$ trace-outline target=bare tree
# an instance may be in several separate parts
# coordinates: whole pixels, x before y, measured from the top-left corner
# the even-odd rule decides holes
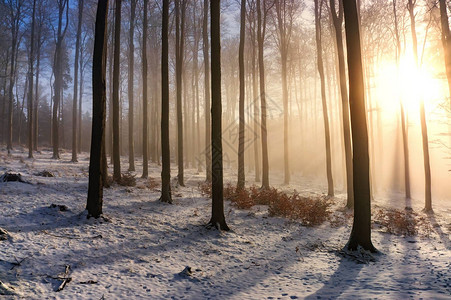
[[[76,42],[75,50],[74,71],[74,93],[73,97],[72,126],[72,162],[77,162],[77,112],[78,84],[79,62],[80,45],[82,24],[83,20],[83,16],[84,0],[78,0],[78,20]]]
[[[343,16],[343,0],[338,0],[338,13],[336,10],[335,0],[330,0],[330,7],[333,26],[334,26],[337,49],[337,53],[339,74],[339,84],[342,107],[343,133],[345,151],[346,173],[347,195],[347,207],[352,208],[354,204],[352,165],[352,154],[349,112],[349,103],[347,86],[346,81],[346,72],[342,32]]]
[[[60,107],[61,98],[63,85],[63,43],[68,26],[69,22],[68,21],[68,7],[69,5],[68,0],[57,0],[58,8],[58,26],[56,38],[55,61],[53,69],[54,81],[53,109],[52,118],[52,131],[53,153],[53,159],[59,159],[59,124],[58,111]],[[64,29],[62,28],[63,24],[63,16],[65,10],[66,19]]]
[[[106,76],[107,36],[106,32],[108,13],[108,0],[98,0],[95,30],[95,34],[92,75],[93,93],[93,108],[92,131],[89,173],[89,183],[87,203],[88,216],[98,217],[102,214],[103,194],[103,188],[104,178],[108,175],[103,171],[105,170],[106,158],[104,149],[105,147],[105,129],[106,107]]]
[[[129,110],[128,114],[129,130],[129,134],[128,138],[129,142],[129,171],[135,171],[134,156],[134,99],[133,87],[134,75],[134,30],[135,26],[136,4],[136,0],[130,0],[130,5],[129,38],[129,44],[128,53],[129,57],[128,64],[128,98]]]
[[[322,44],[321,23],[321,19],[323,0],[315,0],[315,19],[316,37],[317,59],[317,64],[318,72],[320,76],[321,90],[321,95],[323,112],[323,116],[325,132],[326,159],[326,166],[328,186],[328,196],[334,196],[334,186],[332,174],[332,162],[331,155],[330,134],[329,121],[327,103],[326,99],[324,70],[322,54]]]
[[[239,102],[239,138],[238,161],[238,181],[237,186],[240,190],[245,187],[245,176],[244,155],[245,125],[245,113],[244,109],[245,103],[245,81],[244,58],[245,30],[246,6],[246,0],[241,0],[240,23],[240,33],[239,56],[239,77],[240,81]]]
[[[277,42],[281,60],[282,90],[283,105],[284,111],[284,183],[289,185],[290,179],[289,156],[288,125],[289,114],[288,109],[288,95],[289,93],[288,88],[287,71],[288,55],[290,46],[294,20],[301,2],[298,0],[277,0],[275,3]]]
[[[147,48],[147,29],[148,23],[147,19],[148,7],[148,0],[144,0],[143,19],[143,32],[142,39],[143,37],[142,48],[142,73],[143,103],[143,141],[142,145],[143,149],[143,171],[142,178],[148,178],[148,145],[147,141],[148,137],[148,113],[147,84]]]
[[[162,184],[160,202],[172,203],[170,179],[170,153],[169,130],[169,77],[168,54],[168,34],[169,12],[169,0],[163,0],[162,23],[162,50],[161,63],[162,95],[161,104],[162,102],[161,117],[161,137],[162,159],[162,170],[161,174]]]
[[[28,141],[29,151],[28,158],[33,158],[33,78],[34,56],[34,36],[35,26],[36,4],[36,0],[33,0],[32,17],[31,33],[30,42],[29,67],[28,81],[29,85],[28,96]]]
[[[266,32],[266,26],[269,9],[274,5],[274,1],[268,5],[266,0],[257,0],[257,28],[258,57],[260,88],[261,114],[261,128],[262,150],[262,189],[269,189],[269,164],[267,136],[267,114],[266,93],[265,82],[264,49],[264,43]]]
[[[211,85],[212,104],[211,117],[212,122],[211,126],[212,130],[211,139],[212,143],[211,147],[212,153],[212,215],[208,225],[210,227],[214,227],[220,230],[228,231],[230,230],[226,223],[224,213],[223,186],[223,162],[222,139],[222,112],[221,89],[221,54],[220,31],[220,0],[211,1]]]
[[[121,12],[122,0],[115,0],[115,18],[114,41],[113,84],[112,99],[113,113],[113,121],[112,119],[113,127],[113,181],[119,182],[121,178],[120,159],[120,145],[119,122],[119,82],[120,64],[119,60],[120,54],[120,43],[121,21]]]
[[[211,158],[211,153],[208,149],[211,143],[211,132],[210,107],[211,100],[210,93],[210,76],[209,49],[208,26],[208,16],[209,0],[204,0],[203,15],[202,35],[203,41],[203,47],[204,69],[204,75],[205,113],[205,139],[206,149],[205,153],[206,165],[206,181],[211,183]]]
[[[354,206],[354,216],[353,225],[349,241],[346,247],[350,250],[356,251],[360,245],[365,250],[373,252],[377,251],[371,241],[371,207],[370,203],[371,199],[370,191],[368,137],[365,103],[363,73],[361,47],[360,44],[360,31],[356,1],[352,0],[345,0],[343,4],[344,10],[345,26],[347,50],[348,74],[349,78],[349,93],[351,125],[353,152],[353,184],[355,201]]]
[[[425,110],[424,101],[423,97],[420,100],[420,119],[422,135],[423,157],[425,177],[425,211],[429,212],[432,211],[431,181],[431,173],[429,151],[429,143]],[[419,68],[418,53],[418,46],[416,30],[415,13],[416,0],[408,0],[407,6],[408,12],[409,12],[412,38],[412,44],[414,56],[415,65],[417,69]]]
[[[451,98],[451,35],[449,25],[446,1],[444,0],[439,0],[440,11],[441,29],[441,36],[442,44],[444,52],[445,60],[446,73],[448,81],[449,93]],[[451,99],[450,101],[450,108],[451,106]]]
[[[176,92],[176,100],[177,122],[177,143],[178,181],[179,185],[184,186],[184,154],[183,128],[182,93],[182,81],[184,58],[185,30],[185,26],[186,0],[175,0],[176,28]]]

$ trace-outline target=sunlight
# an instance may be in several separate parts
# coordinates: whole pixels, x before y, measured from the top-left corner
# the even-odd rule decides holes
[[[374,85],[376,98],[384,111],[395,112],[399,110],[399,98],[404,106],[406,113],[410,114],[412,113],[416,114],[419,109],[420,100],[423,99],[427,108],[433,100],[440,97],[441,89],[440,84],[435,80],[431,70],[425,68],[417,69],[413,63],[412,57],[406,56],[401,58],[400,65],[398,70],[396,64],[392,61],[384,61],[377,70],[374,79]]]

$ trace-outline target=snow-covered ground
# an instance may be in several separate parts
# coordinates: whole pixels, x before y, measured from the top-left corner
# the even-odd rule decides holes
[[[159,190],[146,187],[146,180],[137,177],[137,187],[114,186],[104,190],[104,219],[86,219],[85,209],[88,180],[88,159],[86,153],[82,154],[77,164],[70,163],[71,153],[63,153],[61,161],[52,160],[50,151],[45,151],[28,160],[26,151],[17,150],[9,157],[3,149],[0,153],[0,175],[7,171],[18,172],[31,184],[14,182],[0,183],[0,228],[6,229],[11,237],[0,242],[0,299],[264,299],[312,299],[327,298],[361,299],[374,298],[399,299],[407,298],[451,299],[451,203],[436,204],[430,234],[406,237],[385,233],[375,226],[372,241],[382,254],[375,256],[375,262],[361,263],[339,254],[350,234],[350,218],[338,227],[332,227],[329,222],[317,227],[305,227],[296,222],[281,218],[269,217],[265,206],[258,206],[249,211],[235,208],[227,202],[225,206],[226,220],[233,231],[225,233],[204,228],[210,217],[211,201],[200,194],[196,185],[205,178],[193,170],[187,170],[187,187],[173,189],[174,206],[158,202]],[[66,266],[70,266],[70,280],[62,291],[54,291],[61,285]],[[160,168],[152,163],[149,176],[160,182]],[[335,198],[334,209],[344,205],[343,194]],[[313,187],[294,186],[301,193],[316,191]],[[42,177],[35,174],[44,170],[54,173],[55,177]],[[65,205],[69,210],[61,211],[50,204]],[[122,168],[126,169],[128,165],[124,156]],[[343,216],[344,212],[336,212],[336,216]]]

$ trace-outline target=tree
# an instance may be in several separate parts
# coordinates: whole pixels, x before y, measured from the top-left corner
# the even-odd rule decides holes
[[[117,182],[121,181],[120,158],[120,145],[119,122],[119,79],[120,65],[119,61],[120,53],[120,46],[121,12],[122,0],[115,0],[115,22],[114,39],[114,43],[113,84],[113,97],[112,101],[113,111],[113,174],[113,180]]]
[[[211,119],[211,139],[212,143],[211,148],[212,152],[212,216],[207,226],[214,227],[220,230],[229,231],[229,228],[226,223],[224,213],[223,188],[223,175],[222,130],[222,112],[221,89],[221,61],[220,30],[220,0],[213,0],[210,7],[211,19],[211,94],[212,98]]]
[[[425,211],[429,212],[432,211],[431,181],[431,173],[429,151],[428,133],[426,119],[424,101],[421,94],[420,105],[420,119],[422,135],[423,157],[425,177]],[[408,0],[407,7],[409,12],[412,38],[412,44],[414,56],[414,60],[416,68],[419,69],[418,60],[418,50],[416,30],[415,17],[415,11],[416,0]]]
[[[19,0],[19,1],[8,0],[7,4],[9,11],[8,15],[11,26],[11,52],[9,84],[8,98],[8,132],[7,145],[8,155],[12,149],[13,123],[13,109],[14,99],[13,90],[15,82],[17,63],[18,46],[18,42],[20,30],[20,24],[22,23],[23,13],[23,1]]]
[[[323,111],[323,116],[325,132],[326,159],[326,165],[328,188],[328,196],[334,196],[334,187],[332,173],[331,144],[330,146],[330,133],[328,111],[327,106],[325,86],[325,79],[323,62],[322,53],[322,44],[321,21],[321,17],[323,0],[315,0],[315,19],[316,37],[317,59],[317,64],[318,72],[320,76],[321,92],[322,105]]]
[[[134,95],[133,91],[134,71],[134,29],[135,25],[136,5],[136,0],[131,0],[130,3],[129,40],[129,44],[128,53],[129,57],[128,64],[128,98],[129,110],[128,114],[129,128],[129,138],[128,136],[129,144],[129,171],[135,171],[134,156],[134,124],[133,120],[134,116]]]
[[[449,93],[451,98],[451,35],[449,27],[449,23],[448,18],[446,0],[439,0],[440,11],[441,29],[441,39],[444,52],[445,62],[446,73],[448,81]],[[451,106],[451,99],[450,101],[450,108]]]
[[[29,151],[28,158],[33,158],[33,77],[34,55],[34,36],[35,26],[36,4],[36,0],[33,0],[32,16],[31,35],[30,45],[29,64],[29,72],[28,76],[29,76],[28,80],[29,84],[28,97],[28,141]]]
[[[74,72],[74,91],[73,100],[72,123],[72,162],[77,162],[77,112],[78,84],[79,62],[80,44],[82,24],[83,20],[83,16],[84,0],[79,0],[78,5],[78,20],[76,42],[75,49]]]
[[[106,163],[104,147],[105,147],[106,87],[106,77],[107,37],[106,33],[108,12],[108,0],[98,0],[95,30],[95,34],[92,75],[93,95],[93,108],[92,131],[89,173],[89,182],[87,204],[88,215],[97,218],[102,214],[103,194],[103,187],[104,177],[108,175],[104,173],[104,164]]]
[[[161,174],[162,184],[160,202],[172,203],[170,179],[170,153],[169,130],[169,75],[168,52],[168,34],[169,12],[169,0],[163,0],[162,23],[162,44],[161,69],[162,91],[162,97],[161,101],[162,105],[161,114],[161,137],[162,159],[162,170]]]
[[[245,113],[244,109],[245,103],[245,83],[244,60],[245,29],[246,5],[246,0],[241,0],[240,23],[240,33],[239,56],[239,77],[240,81],[239,102],[239,138],[238,161],[238,181],[237,186],[240,190],[245,187],[245,178],[244,155],[245,125]]]
[[[257,0],[257,24],[258,59],[260,82],[260,90],[261,112],[261,128],[262,150],[262,189],[269,189],[269,163],[267,139],[267,121],[266,123],[267,115],[266,98],[265,81],[264,50],[264,43],[266,31],[266,24],[268,12],[274,3],[267,5],[266,0]]]
[[[63,44],[66,32],[69,24],[68,19],[68,5],[68,0],[57,0],[58,8],[58,26],[56,38],[56,43],[55,54],[54,56],[55,60],[53,68],[54,82],[53,109],[52,118],[52,131],[53,153],[53,159],[59,159],[59,124],[58,111],[60,107],[61,98],[63,86]],[[61,27],[63,26],[62,22],[64,11],[66,9],[66,19],[64,29]]]
[[[202,33],[203,43],[204,72],[204,76],[205,114],[205,139],[206,149],[205,153],[206,165],[206,181],[210,183],[212,178],[211,169],[211,158],[212,160],[211,153],[208,149],[211,143],[211,130],[210,123],[211,125],[210,114],[210,105],[211,101],[210,92],[210,74],[209,51],[208,26],[208,16],[209,0],[204,0],[203,19]]]
[[[337,53],[339,74],[339,85],[342,107],[343,132],[345,152],[346,172],[347,196],[347,207],[352,208],[354,204],[352,166],[352,156],[349,113],[349,103],[346,79],[346,69],[345,64],[342,32],[343,14],[343,0],[338,0],[338,14],[336,10],[335,0],[330,0],[330,7],[333,26],[334,26],[337,49]]]
[[[405,195],[406,199],[411,199],[410,180],[410,164],[409,159],[408,136],[407,121],[406,114],[403,102],[401,98],[399,99],[400,105],[401,122],[402,130],[403,151],[404,157],[404,167],[405,189]],[[396,48],[396,63],[397,67],[398,77],[399,79],[400,59],[402,50],[400,34],[398,22],[397,5],[397,0],[393,0],[392,4],[393,6],[394,21],[394,25]]]
[[[369,167],[368,134],[365,107],[364,84],[363,77],[362,56],[360,42],[360,33],[356,0],[344,0],[343,6],[344,10],[345,26],[347,50],[347,55],[349,86],[349,94],[351,125],[353,152],[353,177],[354,199],[354,214],[353,225],[349,241],[346,247],[350,250],[355,251],[360,246],[364,249],[373,252],[377,251],[371,241],[371,205]]]
[[[289,116],[288,107],[288,89],[287,70],[288,54],[290,45],[294,19],[300,3],[298,0],[282,0],[280,1],[275,1],[275,5],[277,34],[277,45],[279,49],[281,61],[282,89],[282,93],[284,113],[284,183],[289,184],[290,180],[289,157],[288,134],[288,120]]]
[[[176,73],[176,102],[177,124],[177,148],[178,176],[177,176],[179,185],[184,186],[184,157],[183,150],[184,152],[183,129],[182,92],[182,80],[183,68],[184,54],[185,32],[185,22],[186,0],[175,0],[176,28]]]
[[[147,178],[148,176],[148,123],[148,113],[147,84],[148,83],[147,76],[147,28],[148,24],[147,17],[148,9],[147,11],[148,4],[148,0],[144,0],[143,19],[143,31],[142,54],[142,72],[143,102],[143,140],[142,144],[143,150],[143,171],[142,178]]]

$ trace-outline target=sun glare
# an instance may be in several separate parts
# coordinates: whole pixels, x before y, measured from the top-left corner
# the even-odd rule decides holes
[[[401,100],[407,113],[417,113],[419,110],[420,101],[423,100],[426,107],[430,105],[432,101],[440,96],[440,85],[434,78],[431,70],[424,68],[416,68],[412,58],[408,57],[402,57],[398,69],[396,63],[389,61],[382,63],[375,73],[373,80],[374,95],[376,95],[376,100],[384,111],[395,112],[399,111],[400,105]]]

